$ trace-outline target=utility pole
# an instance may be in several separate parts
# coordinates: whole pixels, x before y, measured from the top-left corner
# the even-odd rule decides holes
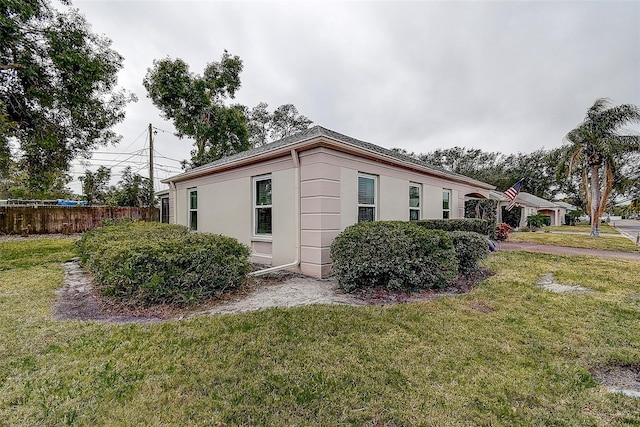
[[[149,207],[153,207],[154,203],[154,175],[153,171],[154,167],[153,144],[153,130],[152,125],[150,122],[148,129],[149,135]]]

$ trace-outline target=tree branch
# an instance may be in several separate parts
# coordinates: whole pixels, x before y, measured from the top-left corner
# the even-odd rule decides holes
[[[18,69],[22,69],[25,67],[21,65],[16,63],[11,63],[9,64],[0,64],[0,70]]]

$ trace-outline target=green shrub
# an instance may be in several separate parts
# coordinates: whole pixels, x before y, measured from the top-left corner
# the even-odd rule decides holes
[[[460,231],[475,232],[485,236],[494,237],[494,223],[483,219],[473,218],[465,218],[463,219],[427,219],[413,222],[417,225],[432,230],[455,231]]]
[[[127,225],[132,223],[139,222],[139,220],[135,218],[129,217],[118,217],[116,218],[106,218],[101,220],[101,223],[103,227],[114,226],[118,226]]]
[[[250,254],[249,248],[230,237],[201,233],[191,233],[186,227],[159,223],[133,223],[121,226],[112,226],[93,230],[84,234],[77,245],[81,261],[93,273],[97,289],[104,295],[127,305],[138,306],[142,305],[167,304],[187,305],[199,302],[236,286],[245,278],[249,271],[248,258]]]
[[[86,232],[82,236],[76,243],[80,258],[83,263],[88,262],[90,258],[98,257],[103,250],[103,246],[111,242],[126,242],[138,240],[154,240],[179,238],[187,235],[191,232],[184,226],[156,223],[147,223],[134,221],[116,225],[108,226],[100,228],[96,228]]]
[[[389,289],[444,288],[457,276],[458,263],[451,239],[445,232],[438,230],[428,230],[411,222],[388,221],[380,222],[361,223],[348,227],[334,239],[331,248],[331,256],[333,263],[333,270],[341,287],[348,292],[360,288],[383,286]]]
[[[488,230],[494,230],[497,225],[497,210],[498,202],[490,199],[471,199],[466,201],[465,202],[465,213],[464,217],[469,219],[474,218],[479,218],[488,221]],[[490,231],[489,238],[494,239],[496,238]],[[474,230],[458,230],[461,231],[473,231],[478,232],[481,234],[485,234]]]
[[[540,228],[544,226],[550,226],[551,222],[550,216],[539,213],[527,216],[527,226],[531,228]]]
[[[510,210],[506,210],[506,206],[501,206],[502,216],[502,221],[511,227],[515,228],[519,227],[522,217],[524,209],[519,206],[515,207]]]
[[[453,231],[449,232],[456,254],[458,261],[458,270],[459,274],[466,275],[473,273],[479,270],[479,261],[487,257],[489,253],[487,237],[474,232]]]

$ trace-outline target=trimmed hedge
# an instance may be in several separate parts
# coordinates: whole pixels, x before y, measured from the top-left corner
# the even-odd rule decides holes
[[[93,230],[84,234],[77,244],[81,262],[93,273],[97,289],[104,295],[130,306],[145,306],[159,304],[187,305],[199,302],[236,286],[245,279],[250,269],[248,261],[250,249],[231,237],[201,233],[192,233],[187,227],[156,223],[133,223],[120,226],[111,226]]]
[[[458,261],[458,272],[462,275],[468,275],[478,271],[480,267],[478,263],[489,255],[488,242],[486,237],[478,233],[461,231],[453,231],[448,233],[453,243]]]
[[[491,234],[488,234],[488,238],[495,239],[495,235],[492,234],[497,224],[498,202],[490,199],[473,199],[465,201],[465,218],[478,218],[483,219],[489,222],[488,227],[491,231]]]
[[[432,230],[455,231],[460,231],[475,232],[484,236],[493,236],[495,224],[484,219],[470,218],[463,219],[429,219],[414,221],[415,224],[421,227]]]
[[[412,222],[390,221],[357,223],[347,228],[335,238],[331,246],[331,256],[333,263],[333,270],[341,287],[348,292],[361,288],[382,286],[389,289],[444,288],[457,277],[458,263],[452,241],[448,234],[439,230],[428,230]]]

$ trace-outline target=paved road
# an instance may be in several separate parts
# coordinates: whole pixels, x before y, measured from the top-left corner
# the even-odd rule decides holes
[[[636,239],[637,239],[640,234],[640,220],[621,220],[612,222],[617,230],[631,240],[637,243]]]

